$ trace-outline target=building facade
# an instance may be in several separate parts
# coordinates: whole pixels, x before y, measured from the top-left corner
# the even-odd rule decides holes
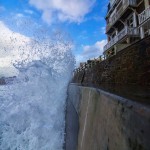
[[[106,31],[108,42],[104,47],[104,54],[105,58],[107,58],[114,55],[119,51],[130,45],[135,42],[149,35],[150,35],[150,0],[110,0],[106,17],[107,26],[106,27]]]

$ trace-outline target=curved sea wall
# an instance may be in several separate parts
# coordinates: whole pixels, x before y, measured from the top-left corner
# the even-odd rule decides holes
[[[150,150],[150,141],[149,143],[150,135],[150,106],[141,104],[109,93],[99,89],[87,87],[79,86],[75,84],[70,84],[68,91],[68,98],[67,115],[66,119],[67,121],[67,125],[66,129],[67,133],[66,138],[66,150],[126,150]]]

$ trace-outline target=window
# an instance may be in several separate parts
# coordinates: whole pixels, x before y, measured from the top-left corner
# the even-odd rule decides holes
[[[134,23],[133,19],[133,15],[131,16],[127,19],[127,24],[129,27],[133,27],[134,26],[133,21]]]
[[[113,38],[117,35],[116,34],[115,30],[112,34],[112,38]]]

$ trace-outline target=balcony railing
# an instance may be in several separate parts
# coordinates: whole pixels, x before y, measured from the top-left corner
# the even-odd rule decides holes
[[[137,4],[137,0],[125,0],[123,1],[122,2],[122,7],[116,12],[114,14],[109,20],[109,23],[107,24],[106,31],[107,32],[111,27],[120,17],[125,10],[128,6],[136,6]]]
[[[110,11],[114,9],[114,5],[120,1],[118,0],[116,0],[112,3],[113,4],[109,3],[109,8],[107,14],[107,16],[110,12]]]
[[[104,46],[104,52],[114,45],[120,40],[126,36],[139,36],[139,29],[135,27],[130,28],[132,27],[127,27],[127,26],[122,30],[110,41]]]
[[[141,24],[147,20],[149,17],[150,19],[150,6],[146,9],[140,14],[139,14],[138,18],[139,16],[139,24]]]

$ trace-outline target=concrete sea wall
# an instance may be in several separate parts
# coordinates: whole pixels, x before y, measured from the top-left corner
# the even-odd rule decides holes
[[[75,84],[70,84],[68,92],[68,97],[67,118],[66,116],[67,121],[66,150],[150,150],[150,141],[149,143],[150,135],[150,105],[145,105],[135,102],[129,100],[104,91],[99,89],[87,87],[78,86]]]

